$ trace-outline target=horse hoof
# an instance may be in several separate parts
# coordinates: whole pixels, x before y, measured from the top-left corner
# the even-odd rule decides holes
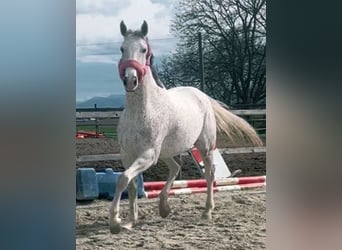
[[[110,228],[110,232],[113,234],[118,234],[121,230],[121,225],[120,227],[121,219],[119,218],[115,218],[111,217],[109,222]]]
[[[116,234],[120,233],[121,229],[121,227],[118,223],[117,225],[110,225],[110,231],[112,234]]]
[[[162,218],[165,218],[170,214],[171,210],[169,206],[168,205],[166,206],[161,206],[160,204],[159,209],[159,213]]]
[[[211,213],[203,213],[202,215],[202,219],[210,221],[211,219],[212,221],[212,217]]]
[[[162,210],[161,212],[160,210],[160,215],[162,218],[166,218],[170,213],[170,210]]]

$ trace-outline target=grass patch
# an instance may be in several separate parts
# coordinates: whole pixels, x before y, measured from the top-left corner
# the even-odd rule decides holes
[[[104,136],[109,138],[113,138],[117,137],[117,131],[115,127],[111,126],[99,126],[99,133],[105,134],[104,135]],[[257,129],[257,130],[258,134],[262,140],[265,140],[266,138],[266,133],[265,122],[264,122],[260,124],[254,124]],[[80,125],[75,127],[77,131],[81,130],[92,131],[96,131],[96,126],[94,125]],[[262,128],[260,129],[257,128]]]
[[[107,126],[99,126],[99,133],[102,133],[106,137],[112,138],[117,136],[117,131],[115,127]],[[79,125],[81,126],[76,126],[76,131],[84,130],[89,131],[96,131],[96,126],[94,125]]]

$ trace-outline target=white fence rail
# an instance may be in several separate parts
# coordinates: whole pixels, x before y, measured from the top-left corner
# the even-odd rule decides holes
[[[76,126],[94,126],[97,133],[99,132],[100,127],[106,126],[109,127],[114,127],[114,128],[118,125],[119,119],[122,113],[123,109],[102,109],[76,109]],[[266,109],[252,109],[246,110],[242,109],[240,110],[231,110],[231,112],[237,115],[245,118],[256,130],[260,134],[266,134]]]
[[[76,157],[76,162],[80,162],[107,161],[113,161],[120,160],[120,154],[99,154],[97,155],[81,155]],[[219,150],[221,154],[233,154],[254,153],[266,153],[266,147],[241,147],[237,148],[220,148]],[[185,152],[181,154],[181,156],[185,156],[189,154]]]
[[[76,112],[76,117],[77,119],[86,118],[90,118],[88,119],[95,118],[118,118],[121,116],[122,110],[103,110],[105,111],[100,110],[100,109],[96,111],[94,110],[90,111],[90,110],[83,111],[79,108]],[[244,116],[249,115],[247,116],[260,115],[266,115],[266,110],[264,109],[254,109],[250,110],[231,110],[231,112],[235,114],[240,116]]]

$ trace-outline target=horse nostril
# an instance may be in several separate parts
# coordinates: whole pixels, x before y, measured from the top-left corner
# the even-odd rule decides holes
[[[126,76],[123,80],[123,83],[126,87],[127,83],[127,78]]]
[[[137,77],[133,77],[133,81],[136,86],[138,84],[138,80]]]

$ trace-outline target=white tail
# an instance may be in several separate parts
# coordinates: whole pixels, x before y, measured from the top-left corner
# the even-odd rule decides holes
[[[263,144],[261,140],[252,126],[246,121],[238,116],[227,110],[228,107],[224,104],[214,99],[210,98],[213,109],[215,114],[216,124],[219,131],[224,133],[234,142],[235,139],[242,139],[250,142],[256,146],[262,146]]]

